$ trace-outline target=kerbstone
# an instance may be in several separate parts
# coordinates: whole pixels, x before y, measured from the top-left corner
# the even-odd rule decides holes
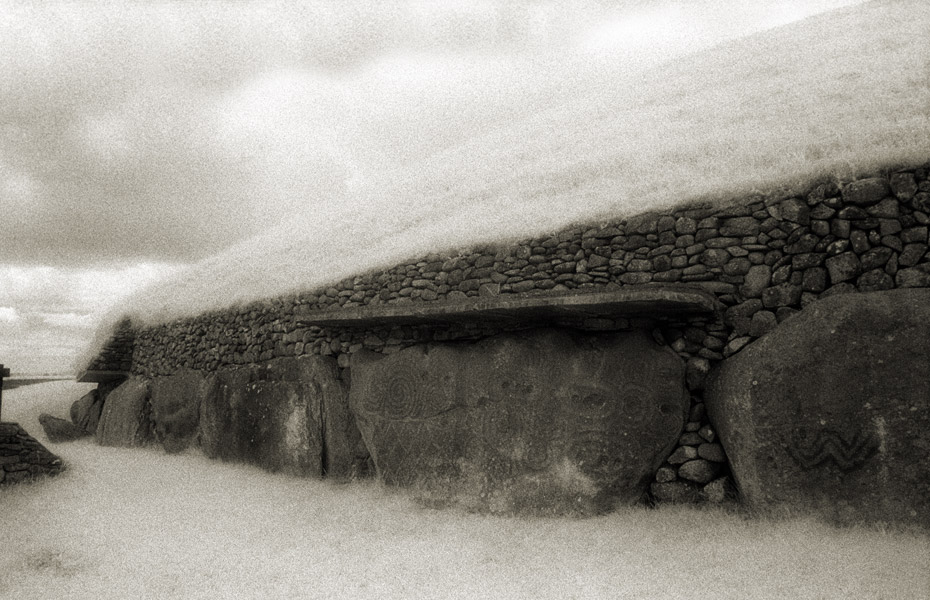
[[[69,412],[72,423],[77,426],[83,429],[90,434],[95,434],[97,426],[99,422],[103,406],[103,399],[97,389],[93,389],[72,404]]]
[[[150,418],[150,381],[142,377],[134,376],[128,379],[107,396],[95,434],[97,443],[106,446],[143,446],[153,441],[153,430]]]
[[[832,296],[816,302],[721,364],[710,376],[705,398],[709,417],[717,431],[744,499],[751,505],[763,507],[787,507],[845,521],[900,521],[930,524],[930,462],[925,460],[930,441],[930,378],[930,290],[916,289]]]
[[[354,454],[356,441],[347,439],[353,427],[343,421],[346,417],[344,383],[339,380],[335,359],[326,357],[308,356],[299,358],[279,358],[260,365],[218,371],[215,391],[203,399],[200,410],[200,436],[202,449],[207,456],[223,460],[250,463],[270,471],[303,476],[321,476],[327,466],[324,462],[324,430],[329,434],[326,440],[333,471],[341,475],[351,472],[351,465],[346,464]]]
[[[151,415],[155,436],[167,452],[173,453],[181,452],[193,444],[197,438],[201,401],[215,392],[216,376],[189,369],[182,369],[172,376],[157,378],[152,382],[151,404],[152,408]]]
[[[433,344],[411,347],[381,359],[370,355],[353,356],[350,403],[381,480],[389,484],[410,487],[472,508],[494,512],[590,514],[604,510],[615,502],[631,503],[639,500],[656,471],[677,442],[688,409],[688,397],[684,387],[684,365],[680,358],[643,331],[606,334],[582,334],[552,328],[490,337],[473,344]]]
[[[42,427],[49,441],[53,443],[58,443],[72,441],[91,435],[84,428],[77,425],[68,420],[59,418],[44,413],[39,415],[38,420]]]

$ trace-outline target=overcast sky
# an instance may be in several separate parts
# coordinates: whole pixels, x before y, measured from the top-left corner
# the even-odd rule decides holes
[[[297,210],[337,206],[354,187],[527,113],[556,104],[580,87],[595,90],[605,71],[639,68],[702,47],[854,2],[850,0],[747,2],[598,1],[328,2],[39,3],[0,1],[0,360],[18,371],[63,371],[108,308],[143,285],[261,232]]]

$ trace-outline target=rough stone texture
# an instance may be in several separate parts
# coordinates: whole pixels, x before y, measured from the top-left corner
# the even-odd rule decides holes
[[[106,446],[141,446],[151,443],[154,437],[150,414],[150,382],[144,378],[135,376],[129,378],[107,396],[95,434],[97,443]]]
[[[43,476],[55,476],[65,468],[61,459],[50,452],[16,423],[5,422],[0,424],[0,485],[6,485],[30,481]]]
[[[653,499],[659,502],[681,504],[698,502],[701,498],[701,488],[691,483],[683,481],[674,481],[670,482],[658,482],[651,484],[650,489]]]
[[[200,415],[201,446],[207,456],[228,461],[247,462],[269,470],[304,476],[319,476],[323,474],[324,438],[324,406],[346,404],[344,386],[337,378],[335,360],[319,357],[277,359],[259,366],[219,371],[214,392],[202,399]],[[348,461],[347,455],[355,449],[347,433],[337,434],[348,430],[348,426],[335,422],[340,418],[337,411],[330,410],[328,414],[333,421],[327,431],[337,432],[332,438],[333,461]],[[338,463],[334,468],[343,472],[351,471],[351,466]]]
[[[678,470],[678,474],[681,478],[698,483],[705,484],[713,480],[720,471],[720,464],[703,459],[696,459],[683,463]]]
[[[636,502],[679,436],[688,408],[683,362],[644,332],[598,335],[545,329],[491,337],[474,344],[447,344],[413,347],[376,361],[362,355],[353,359],[350,403],[381,479],[390,484],[418,487],[472,507],[497,512],[594,514],[616,502]]]
[[[703,488],[701,494],[702,499],[710,503],[718,504],[733,499],[734,494],[730,477],[724,476],[708,483]]]
[[[131,368],[131,358],[134,347],[135,333],[130,319],[123,319],[115,326],[113,334],[98,354],[86,368],[87,372],[97,371],[102,372],[128,372]]]
[[[740,198],[730,206],[687,205],[670,212],[617,220],[596,226],[582,225],[500,247],[479,246],[417,257],[381,271],[363,273],[326,286],[154,326],[120,328],[101,354],[100,368],[116,369],[129,364],[133,373],[153,377],[168,376],[185,367],[211,371],[262,364],[280,357],[331,356],[336,359],[342,381],[350,382],[350,357],[367,350],[388,356],[410,346],[442,341],[472,341],[525,327],[482,322],[403,324],[373,323],[360,327],[307,324],[306,315],[363,307],[443,304],[499,298],[519,299],[605,291],[613,294],[655,282],[685,286],[713,294],[725,307],[723,319],[710,316],[627,318],[618,315],[540,319],[548,324],[591,331],[619,331],[647,328],[691,366],[688,382],[694,407],[700,405],[704,375],[700,369],[737,354],[771,325],[771,316],[757,313],[773,312],[779,325],[819,298],[888,288],[930,287],[930,255],[927,251],[930,216],[930,168],[929,164],[880,177],[881,181],[826,182],[788,198],[781,194]],[[358,444],[354,459],[364,464],[365,444]],[[691,433],[706,425],[705,417],[694,417]],[[849,253],[831,262],[835,282],[831,280],[826,260]],[[710,264],[701,261],[707,249],[712,249]],[[677,472],[677,465],[662,465]]]
[[[156,440],[170,453],[182,452],[197,441],[200,407],[203,399],[215,394],[216,376],[188,369],[182,369],[172,376],[157,378],[152,382],[151,397],[151,416]]]
[[[845,186],[842,191],[844,201],[850,204],[859,205],[869,205],[874,204],[890,194],[891,190],[888,182],[885,178],[879,177],[860,179]]]
[[[49,441],[53,443],[59,443],[72,441],[91,435],[85,429],[76,425],[70,421],[52,416],[44,413],[39,415],[38,420],[42,427]]]
[[[102,395],[95,389],[89,392],[73,403],[70,408],[70,417],[73,424],[83,429],[90,434],[95,434],[100,418],[104,401]]]
[[[705,398],[709,415],[730,458],[731,469],[744,499],[754,506],[786,506],[843,520],[930,522],[930,402],[930,289],[833,296],[816,303],[722,364],[712,376]]]

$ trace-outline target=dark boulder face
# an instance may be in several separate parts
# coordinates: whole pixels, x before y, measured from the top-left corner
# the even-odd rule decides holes
[[[81,428],[91,435],[95,434],[102,410],[103,404],[103,397],[99,394],[97,388],[89,392],[73,403],[70,409],[70,417],[73,424]]]
[[[85,429],[76,425],[70,421],[52,416],[44,413],[39,415],[38,420],[42,427],[49,441],[53,443],[57,443],[73,441],[91,435]]]
[[[917,522],[930,526],[930,297],[930,290],[917,289],[832,296],[815,302],[725,362],[712,374],[705,398],[710,417],[725,448],[741,495],[751,506],[819,514],[832,520]]]
[[[344,385],[339,380],[335,361],[327,357],[277,358],[262,365],[219,371],[214,392],[205,397],[200,408],[200,441],[204,453],[212,458],[253,464],[270,471],[278,471],[301,476],[321,476],[324,469],[324,413],[326,405],[346,404]],[[333,446],[333,461],[346,460],[344,446],[350,446],[354,450],[355,442],[341,441],[335,433],[330,441]],[[331,429],[335,432],[350,430],[331,421]],[[346,466],[339,464],[332,468],[348,470]]]
[[[172,376],[156,378],[152,383],[151,404],[151,414],[156,440],[161,443],[165,450],[170,453],[181,452],[196,443],[197,439],[201,401],[215,392],[216,380],[215,375],[206,375],[198,371],[187,369],[182,369]]]
[[[149,380],[141,377],[131,377],[107,395],[96,432],[97,443],[106,446],[142,446],[153,442],[152,424],[150,418],[150,396],[151,388]]]
[[[452,502],[478,510],[539,514],[590,514],[604,511],[617,502],[632,503],[641,498],[660,463],[670,453],[682,429],[688,405],[684,363],[668,348],[659,346],[648,333],[580,334],[552,329],[501,335],[475,343],[433,344],[408,348],[382,359],[370,352],[353,355],[350,403],[381,480],[389,484],[414,488],[436,502]]]

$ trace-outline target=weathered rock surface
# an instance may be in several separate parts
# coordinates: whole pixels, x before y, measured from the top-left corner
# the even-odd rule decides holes
[[[639,501],[659,465],[674,447],[688,411],[684,362],[666,347],[658,346],[648,333],[641,331],[601,335],[581,334],[548,328],[515,334],[498,335],[472,344],[433,344],[411,347],[379,360],[366,353],[353,355],[350,403],[381,479],[390,484],[409,486],[475,508],[499,512],[587,514],[603,510],[613,503]]]
[[[213,458],[251,463],[271,471],[280,471],[301,476],[321,476],[325,466],[337,473],[349,474],[356,443],[351,437],[351,426],[343,421],[347,416],[345,409],[340,413],[338,406],[346,404],[344,385],[339,379],[334,359],[321,357],[275,359],[263,365],[217,372],[215,393],[208,394],[201,403],[200,418],[201,445],[204,453]],[[324,466],[324,442],[328,450]]]
[[[81,428],[91,435],[95,434],[100,417],[103,405],[103,399],[97,389],[93,389],[72,404],[70,408],[70,417],[73,424]]]
[[[85,429],[76,425],[70,421],[52,416],[48,414],[44,413],[39,415],[38,420],[42,427],[49,441],[53,443],[59,443],[73,441],[90,435]]]
[[[735,480],[745,500],[757,507],[784,507],[815,512],[840,520],[930,522],[930,376],[930,289],[904,289],[893,291],[832,296],[817,302],[723,363],[711,376],[705,398],[709,415],[726,450]]]
[[[216,376],[212,374],[206,375],[198,371],[183,368],[173,376],[157,378],[152,382],[151,403],[151,416],[156,440],[161,443],[166,451],[170,453],[181,452],[196,442],[197,438],[201,402],[208,396],[215,394]]]
[[[151,388],[149,380],[141,377],[130,377],[107,396],[96,432],[96,443],[106,446],[141,446],[153,442],[152,424],[150,418],[150,394]]]

